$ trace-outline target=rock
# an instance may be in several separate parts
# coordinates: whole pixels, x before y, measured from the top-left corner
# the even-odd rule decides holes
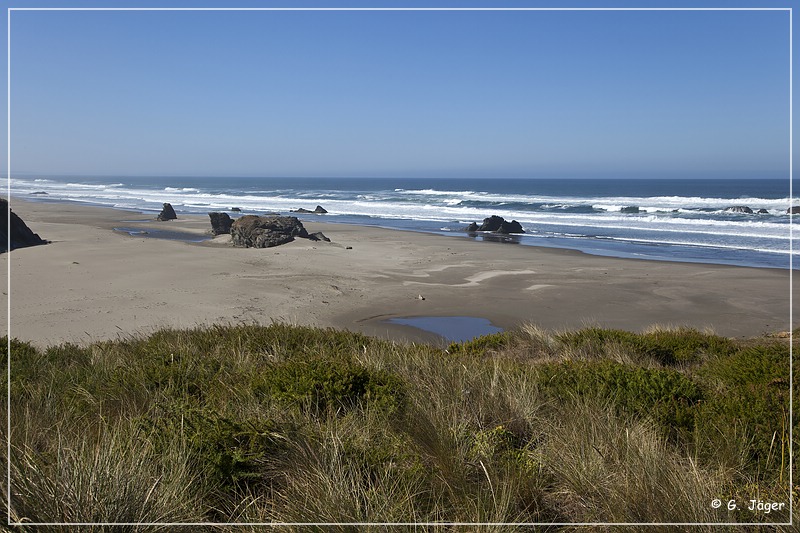
[[[521,233],[525,233],[520,223],[514,220],[510,221],[512,222],[502,221],[500,228],[495,232],[502,234]]]
[[[308,235],[308,239],[314,241],[321,241],[330,242],[332,241],[321,232],[316,232]]]
[[[640,208],[637,206],[625,206],[620,209],[621,214],[622,213],[631,214],[636,214],[640,212]]]
[[[516,221],[507,222],[506,220],[498,216],[494,215],[484,219],[483,223],[474,230],[469,229],[474,227],[474,223],[469,226],[467,230],[470,231],[484,231],[504,234],[515,233],[524,233],[522,226]]]
[[[753,213],[752,209],[747,206],[730,206],[732,207],[728,207],[724,210],[727,212],[740,213],[753,214]]]
[[[422,295],[420,294],[415,298],[418,300],[424,301],[425,299],[426,298]]]
[[[322,207],[323,206],[317,205],[313,211],[303,208],[301,208],[294,210],[289,211],[291,212],[303,214],[325,214],[329,212]]]
[[[503,218],[496,215],[492,215],[492,216],[484,219],[482,224],[478,227],[478,231],[483,231],[496,232],[500,227],[505,220]]]
[[[165,221],[175,219],[177,219],[177,216],[173,208],[170,203],[164,203],[163,208],[160,214],[158,215],[157,220],[161,221]]]
[[[231,225],[233,221],[227,213],[221,212],[213,212],[209,214],[212,229],[211,231],[213,235],[230,234]]]
[[[7,200],[0,198],[0,230],[4,237],[0,239],[0,252],[7,252],[8,243],[5,236],[9,236],[11,249],[21,248],[49,243],[42,239],[27,226],[21,218],[11,211],[9,216],[10,207]],[[8,225],[10,215],[10,228]]]
[[[237,207],[232,207],[231,206],[230,211],[235,212],[241,212],[241,208]]]
[[[769,214],[769,211],[765,209],[762,208],[757,211],[757,214]]]
[[[471,224],[464,229],[464,231],[472,233],[477,232],[479,227],[477,223],[476,222],[472,222]]]
[[[787,214],[800,214],[800,206],[794,206],[788,209],[787,210]]]
[[[295,237],[308,238],[307,231],[296,217],[279,216],[275,217],[262,217],[251,215],[246,215],[239,218],[232,223],[230,230],[234,246],[262,248],[277,246],[293,241]]]
[[[48,195],[48,193],[44,191],[38,191],[30,193],[32,195]]]

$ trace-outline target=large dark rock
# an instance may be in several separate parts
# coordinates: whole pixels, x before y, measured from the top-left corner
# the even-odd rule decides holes
[[[740,213],[753,214],[753,213],[752,209],[747,206],[732,206],[725,209],[726,212]]]
[[[492,216],[484,219],[482,224],[478,227],[478,231],[483,231],[496,232],[504,221],[502,217],[496,215],[492,215]]]
[[[8,226],[9,212],[9,205],[7,199],[0,199],[0,252],[7,252],[8,244],[6,236],[10,237],[10,245],[12,249],[20,248],[44,244],[49,242],[42,239],[27,226],[21,218],[12,211],[10,213],[10,227]]]
[[[514,220],[508,222],[504,220],[501,224],[500,228],[496,232],[501,234],[524,233],[524,231],[520,223]]]
[[[173,208],[170,203],[164,203],[163,208],[160,214],[158,215],[157,220],[162,221],[177,219],[177,216]]]
[[[800,214],[800,206],[794,206],[788,209],[787,210],[787,214]]]
[[[479,226],[476,222],[472,222],[466,227],[464,231],[472,233],[476,232],[479,230]]]
[[[305,214],[325,214],[329,212],[322,207],[323,206],[317,205],[313,211],[304,208],[300,208],[296,210],[292,210],[291,212]]]
[[[500,216],[494,215],[484,219],[483,223],[477,228],[477,231],[484,231],[508,234],[509,233],[524,233],[522,226],[516,221],[508,222]]]
[[[213,235],[230,234],[231,225],[233,221],[227,213],[219,212],[211,212],[209,215],[211,223]]]
[[[769,211],[765,209],[762,208],[757,211],[757,214],[769,214]]]
[[[234,246],[263,248],[276,246],[293,241],[295,237],[308,238],[308,233],[299,220],[295,217],[282,216],[262,217],[251,215],[245,215],[233,222],[230,229]]]

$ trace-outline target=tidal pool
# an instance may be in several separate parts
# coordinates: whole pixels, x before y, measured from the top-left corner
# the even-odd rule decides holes
[[[386,320],[389,323],[408,326],[436,334],[451,342],[464,342],[480,336],[501,332],[502,328],[492,325],[488,319],[468,316],[420,316],[416,317],[394,318]]]
[[[187,242],[202,242],[211,239],[211,236],[198,235],[193,233],[170,230],[130,227],[115,227],[114,230],[120,232],[127,233],[132,236],[139,237],[184,241]]]

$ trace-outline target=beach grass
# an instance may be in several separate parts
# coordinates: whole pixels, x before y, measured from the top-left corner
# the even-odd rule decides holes
[[[513,524],[787,522],[790,493],[796,497],[800,487],[789,487],[789,344],[782,338],[734,340],[690,329],[653,328],[644,333],[589,328],[554,332],[530,325],[441,349],[430,345],[394,343],[354,333],[276,323],[159,331],[149,336],[79,346],[67,344],[42,349],[11,339],[11,358],[11,519],[23,523],[291,523],[440,522]],[[169,525],[105,527],[125,531],[171,530]],[[523,526],[465,526],[463,530],[517,531]],[[751,500],[780,504],[779,508],[747,510]],[[233,526],[205,525],[193,530],[242,530]],[[367,527],[339,525],[323,530],[350,531]],[[550,525],[547,531],[573,531],[573,525]],[[685,531],[716,530],[714,526],[682,526]],[[51,525],[48,530],[74,531],[75,527]],[[21,525],[15,531],[40,531],[39,527]],[[9,353],[1,342],[4,367]]]

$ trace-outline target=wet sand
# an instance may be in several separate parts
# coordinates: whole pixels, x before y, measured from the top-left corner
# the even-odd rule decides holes
[[[308,232],[322,231],[332,243],[299,240],[271,249],[232,248],[228,234],[201,242],[152,238],[161,229],[200,239],[210,233],[208,216],[185,216],[163,223],[140,213],[63,203],[29,202],[12,197],[11,206],[30,228],[52,244],[15,250],[0,257],[3,276],[10,276],[10,335],[40,346],[67,341],[79,343],[146,334],[162,327],[184,328],[215,323],[270,323],[276,321],[305,325],[342,328],[399,340],[430,341],[437,337],[408,326],[385,323],[388,318],[423,316],[480,316],[505,329],[529,322],[550,329],[572,329],[590,325],[639,331],[654,325],[710,329],[724,336],[747,337],[789,330],[789,270],[784,270],[598,257],[578,252],[377,228],[328,223],[324,216],[304,218]],[[151,232],[147,235],[116,231],[115,226]],[[1,306],[0,323],[7,324],[7,305]]]

